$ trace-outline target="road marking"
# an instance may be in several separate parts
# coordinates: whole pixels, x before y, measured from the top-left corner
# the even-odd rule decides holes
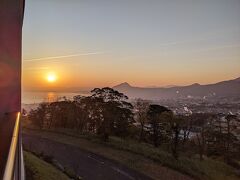
[[[89,158],[96,161],[101,164],[104,164],[104,162],[97,159],[89,155],[88,154],[88,158]]]
[[[111,167],[112,169],[125,176],[129,178],[130,179],[135,180],[135,178],[131,176],[127,173],[123,171],[118,168],[114,167]]]

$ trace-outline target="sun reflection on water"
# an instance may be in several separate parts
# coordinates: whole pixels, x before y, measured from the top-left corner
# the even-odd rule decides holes
[[[57,101],[58,97],[56,93],[52,92],[48,92],[47,95],[47,99],[46,99],[48,103],[50,103],[56,101]]]

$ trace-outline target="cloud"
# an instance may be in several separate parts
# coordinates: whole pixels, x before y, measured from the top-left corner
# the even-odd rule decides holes
[[[23,61],[25,62],[29,62],[42,61],[49,60],[53,60],[60,59],[58,60],[65,58],[75,57],[82,56],[86,56],[93,55],[104,54],[104,52],[90,52],[88,53],[84,53],[72,54],[59,56],[55,56],[45,57],[39,58],[27,59]]]

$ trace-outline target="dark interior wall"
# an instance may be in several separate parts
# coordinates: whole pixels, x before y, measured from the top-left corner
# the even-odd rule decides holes
[[[24,0],[0,0],[0,113],[20,111],[21,107],[21,61],[22,29],[23,14],[24,4]]]

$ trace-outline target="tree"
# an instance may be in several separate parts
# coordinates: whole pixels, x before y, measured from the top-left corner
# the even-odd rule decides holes
[[[217,116],[212,122],[211,130],[210,133],[208,141],[209,146],[208,149],[210,155],[217,155],[224,156],[224,160],[229,163],[229,162],[233,160],[233,157],[237,157],[239,153],[240,141],[239,134],[237,133],[238,131],[238,127],[240,126],[240,122],[236,115],[234,115],[228,114],[230,115],[221,116]]]
[[[31,109],[29,113],[29,120],[35,125],[41,129],[45,126],[44,125],[46,118],[47,113],[48,105],[47,103],[40,103],[37,109],[35,110]]]
[[[100,121],[100,113],[98,109],[97,101],[93,98],[92,97],[88,97],[77,95],[79,96],[75,96],[74,99],[73,103],[76,105],[77,109],[77,114],[76,125],[79,131],[82,132],[86,131],[96,133],[96,130],[98,125],[98,121]],[[94,113],[94,117],[93,115]]]
[[[194,120],[194,124],[196,132],[196,135],[195,144],[197,144],[200,160],[203,160],[203,157],[206,152],[207,138],[209,138],[209,136],[211,129],[211,119],[212,119],[211,115],[198,113],[199,114],[193,114],[192,117]]]
[[[119,102],[124,104],[126,103],[127,105],[126,99],[127,101],[128,97],[122,93],[119,92],[113,89],[108,87],[103,87],[105,88],[96,88],[91,91],[92,95],[92,97],[99,98],[103,99],[105,103],[106,102],[111,101]]]
[[[177,116],[181,119],[182,123],[181,121],[182,138],[183,136],[182,140],[182,144],[184,150],[185,148],[185,144],[188,142],[190,134],[193,129],[193,121],[191,115],[186,116],[180,115]]]
[[[147,114],[148,119],[150,126],[150,134],[155,147],[157,147],[160,145],[161,139],[162,139],[165,132],[166,123],[165,119],[170,113],[171,115],[171,110],[170,110],[163,106],[157,105],[150,105]]]
[[[22,115],[25,116],[27,115],[27,112],[23,107],[22,111]]]
[[[73,128],[77,127],[76,126],[77,113],[76,109],[76,105],[72,102],[70,100],[64,99],[63,101],[59,101],[55,102],[49,104],[48,113],[48,118],[47,125],[48,123],[48,128],[51,128],[52,125],[54,125],[54,127]]]
[[[144,138],[145,136],[144,129],[147,122],[147,113],[149,106],[149,102],[145,100],[139,99],[137,99],[137,100],[134,107],[135,107],[137,119],[137,121],[140,125],[140,132],[139,141],[141,142]]]
[[[236,136],[236,134],[234,134],[234,130],[238,128],[240,124],[238,120],[236,115],[234,115],[230,114],[225,117],[226,121],[226,140],[225,155],[225,159],[228,163],[230,161],[231,155],[232,155],[234,150],[234,146],[238,140]]]
[[[102,135],[104,141],[107,141],[111,133],[122,137],[126,136],[128,127],[133,121],[133,115],[132,111],[133,107],[131,103],[127,102],[128,97],[122,93],[119,92],[111,88],[107,87],[103,88],[96,88],[92,90],[92,94],[91,98],[92,98],[97,101],[97,105],[98,105],[97,109],[99,109],[100,115],[99,120],[100,118],[100,121],[98,129],[98,133]],[[95,116],[96,111],[92,111],[94,112],[93,116]]]
[[[169,121],[168,121],[170,126],[171,140],[171,148],[172,154],[175,159],[178,159],[179,155],[178,148],[179,150],[179,145],[180,137],[180,133],[182,122],[183,122],[181,117],[179,116],[173,116],[173,114],[171,113],[169,113],[168,117]]]

